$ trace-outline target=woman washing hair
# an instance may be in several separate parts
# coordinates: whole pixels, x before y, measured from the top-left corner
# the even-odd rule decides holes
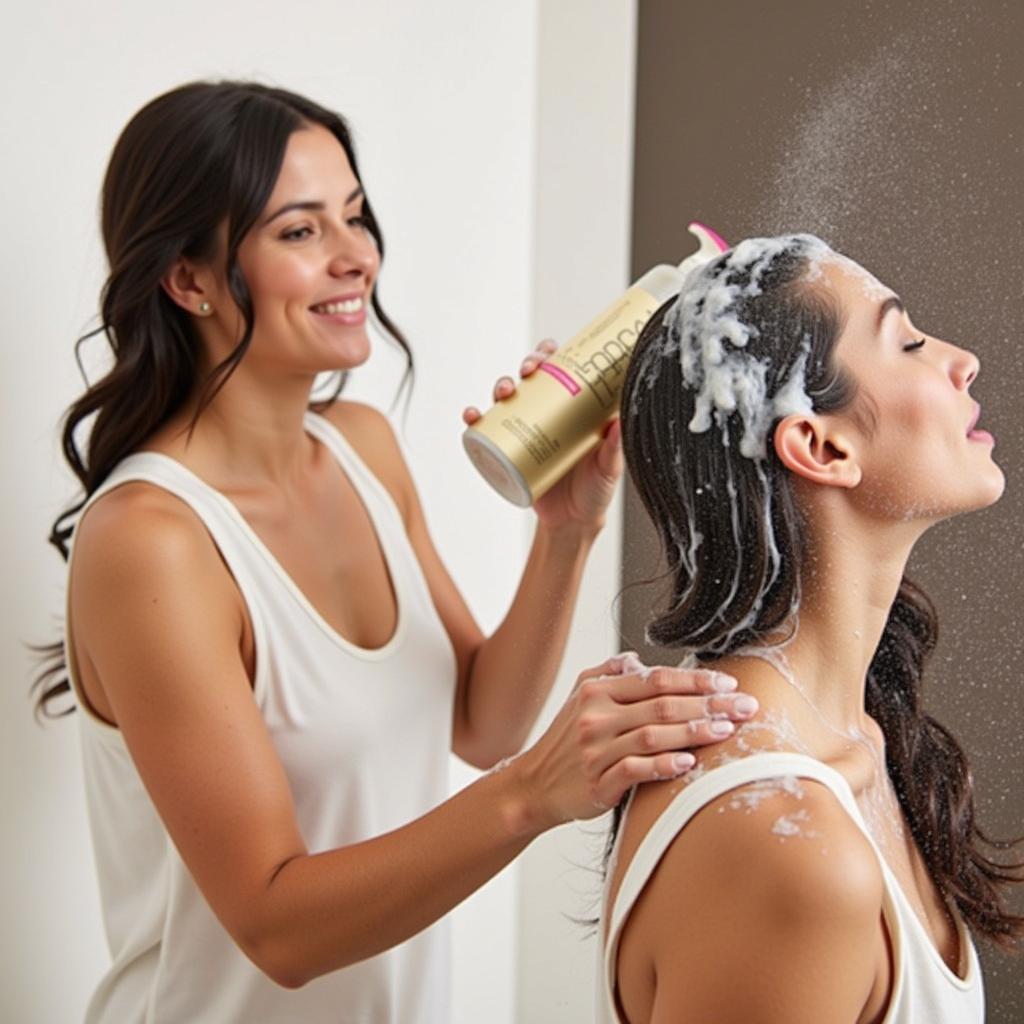
[[[369,357],[368,314],[409,353],[376,296],[384,241],[359,175],[347,126],[339,116],[296,94],[245,82],[189,84],[157,98],[135,115],[115,145],[103,186],[102,229],[110,270],[102,298],[101,330],[113,346],[113,368],[71,407],[63,447],[85,495],[55,526],[52,539],[66,557],[73,529],[66,642],[41,680],[44,711],[72,691],[80,722],[86,792],[112,963],[86,1011],[89,1024],[372,1021],[376,1024],[435,1024],[449,1019],[449,950],[442,918],[547,829],[576,817],[594,817],[640,779],[674,776],[694,763],[682,748],[714,740],[709,714],[742,715],[732,681],[702,670],[623,674],[621,657],[581,673],[580,684],[541,740],[518,758],[446,800],[449,750],[486,769],[520,750],[554,680],[585,561],[622,468],[616,431],[537,505],[538,525],[520,587],[500,628],[484,637],[434,550],[409,471],[386,418],[365,405],[333,399],[309,405],[318,374],[355,369]]]
[[[647,630],[652,641],[685,652],[690,663],[727,671],[759,699],[762,711],[723,745],[698,753],[698,767],[682,779],[641,785],[625,803],[613,838],[602,923],[606,964],[599,999],[606,1021],[738,1024],[914,1022],[961,1024],[984,1020],[982,982],[971,933],[1010,946],[1024,925],[1003,906],[1001,892],[1020,877],[1020,865],[993,858],[975,821],[972,785],[965,756],[953,737],[920,707],[923,666],[937,639],[935,610],[903,573],[913,546],[928,527],[951,515],[986,507],[999,499],[1005,484],[969,389],[979,369],[974,355],[917,329],[895,293],[811,235],[748,240],[691,275],[679,296],[651,320],[634,353],[623,395],[623,439],[628,468],[660,538],[669,568],[671,599]]]

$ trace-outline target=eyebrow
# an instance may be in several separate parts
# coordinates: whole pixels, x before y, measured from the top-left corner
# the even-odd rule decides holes
[[[885,299],[880,308],[877,322],[876,329],[880,328],[885,317],[890,311],[895,310],[901,313],[905,313],[905,307],[901,298],[897,295],[891,295]]]
[[[326,204],[319,200],[307,200],[287,203],[263,221],[262,226],[266,226],[279,217],[293,210],[303,210],[317,212],[321,212],[326,209]],[[345,199],[344,204],[346,206],[363,195],[363,189],[361,185],[355,188]]]

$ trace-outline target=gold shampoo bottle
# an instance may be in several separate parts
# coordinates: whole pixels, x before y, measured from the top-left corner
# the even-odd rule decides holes
[[[657,265],[642,276],[617,301],[519,383],[516,394],[498,402],[463,434],[463,446],[482,476],[506,499],[524,508],[531,505],[599,443],[608,422],[616,415],[628,362],[639,335],[658,307],[678,292],[690,270],[728,248],[718,235],[699,223],[691,223],[688,230],[700,241],[700,249],[677,266]]]

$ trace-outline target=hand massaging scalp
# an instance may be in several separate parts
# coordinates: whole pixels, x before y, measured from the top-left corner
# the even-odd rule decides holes
[[[600,442],[605,427],[618,411],[620,395],[630,356],[643,328],[659,306],[679,291],[689,272],[729,248],[719,235],[695,222],[688,229],[701,242],[698,250],[676,267],[666,264],[655,266],[636,281],[624,295],[538,367],[535,373],[519,383],[516,394],[497,403],[462,435],[465,450],[481,474],[503,497],[524,508],[532,504]]]

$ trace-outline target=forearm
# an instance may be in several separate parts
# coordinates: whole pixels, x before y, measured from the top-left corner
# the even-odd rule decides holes
[[[597,532],[573,527],[556,533],[538,525],[521,581],[507,615],[494,633],[477,649],[457,712],[456,733],[462,739],[460,753],[473,752],[467,759],[476,764],[489,764],[520,751],[548,696],[561,663],[585,564]]]
[[[652,777],[665,778],[678,774],[676,738],[662,735],[655,750],[632,741],[638,723],[666,727],[662,711],[666,694],[693,694],[691,674],[665,668],[643,677],[618,674],[615,658],[581,672],[573,691],[541,738],[503,770],[491,772],[417,820],[383,836],[324,853],[305,854],[297,828],[283,825],[274,856],[253,852],[261,830],[247,829],[237,858],[218,856],[205,873],[205,893],[240,946],[263,971],[283,985],[294,986],[384,951],[427,928],[501,870],[542,832],[570,820],[588,819],[617,804],[628,789]],[[240,873],[235,864],[248,858],[253,870]],[[704,697],[680,697],[702,703]]]
[[[289,860],[278,870],[252,913],[249,935],[239,941],[249,956],[279,983],[291,987],[372,956],[401,943],[434,923],[508,864],[540,833],[555,822],[542,821],[515,772],[511,770],[488,774],[424,816],[398,830],[352,846]]]

